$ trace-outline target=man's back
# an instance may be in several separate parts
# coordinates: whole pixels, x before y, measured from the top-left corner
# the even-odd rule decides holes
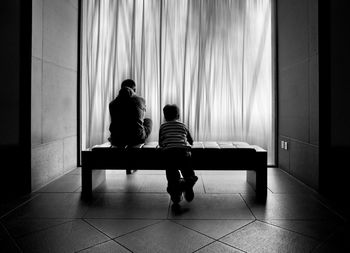
[[[133,94],[129,96],[122,93],[120,93],[109,105],[110,114],[111,118],[111,123],[109,129],[111,133],[111,140],[112,144],[117,146],[138,144],[143,143],[146,137],[145,131],[143,123],[145,111],[145,103],[144,99]]]

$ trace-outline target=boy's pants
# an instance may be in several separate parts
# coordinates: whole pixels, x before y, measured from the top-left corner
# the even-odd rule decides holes
[[[185,183],[187,185],[192,185],[196,182],[196,177],[191,165],[191,152],[187,150],[182,150],[177,150],[165,151],[164,155],[165,159],[164,161],[168,163],[166,166],[166,176],[168,183],[168,188],[169,194],[181,194]],[[184,181],[183,183],[181,180],[180,170],[183,177]]]

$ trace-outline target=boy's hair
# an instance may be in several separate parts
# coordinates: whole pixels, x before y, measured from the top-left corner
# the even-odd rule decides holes
[[[171,104],[168,104],[164,106],[163,110],[164,116],[166,121],[170,121],[179,119],[179,109],[176,104],[169,105]]]

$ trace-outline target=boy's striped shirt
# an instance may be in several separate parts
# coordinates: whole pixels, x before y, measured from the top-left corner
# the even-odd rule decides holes
[[[186,148],[190,147],[189,144],[191,145],[193,144],[193,140],[186,126],[186,125],[181,122],[177,121],[169,121],[162,124],[159,131],[159,146],[165,149],[170,148]]]

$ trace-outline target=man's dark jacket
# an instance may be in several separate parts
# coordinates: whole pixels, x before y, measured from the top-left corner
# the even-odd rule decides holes
[[[111,134],[110,139],[112,145],[120,146],[131,145],[139,144],[144,142],[146,138],[145,128],[144,127],[143,122],[146,109],[145,102],[143,98],[136,95],[133,90],[127,87],[125,87],[120,90],[118,95],[109,105],[110,114],[111,118],[111,123],[109,129]]]

